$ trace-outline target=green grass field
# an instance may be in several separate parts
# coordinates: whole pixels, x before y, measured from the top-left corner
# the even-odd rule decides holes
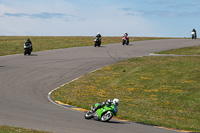
[[[93,103],[104,101],[108,99],[119,98],[120,101],[118,117],[129,120],[154,125],[164,126],[166,127],[194,131],[200,131],[200,97],[199,99],[200,91],[200,71],[199,67],[200,63],[200,57],[195,57],[147,57],[135,58],[123,61],[117,63],[103,68],[92,73],[86,75],[75,81],[68,84],[53,92],[52,97],[54,100],[84,108],[88,110]],[[184,53],[188,51],[186,50],[180,50]]]
[[[42,51],[46,50],[57,49],[73,47],[87,46],[94,45],[93,39],[95,38],[93,37],[81,37],[77,36],[73,37],[36,37],[30,36],[32,37],[24,36],[0,36],[0,56],[7,55],[17,54],[25,52],[24,51],[23,46],[26,41],[27,37],[28,39],[29,37],[33,44],[33,52],[36,51]],[[121,37],[102,37],[102,44],[119,43],[121,42]],[[168,38],[149,37],[130,37],[130,41],[136,41],[149,40],[162,39],[166,39]]]

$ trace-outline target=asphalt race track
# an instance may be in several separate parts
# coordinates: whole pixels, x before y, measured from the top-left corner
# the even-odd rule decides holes
[[[168,40],[157,40],[147,41],[131,42],[129,46],[124,46],[120,43],[115,44],[103,45],[100,47],[89,46],[46,51],[40,52],[33,52],[31,56],[25,56],[21,54],[5,56],[0,56],[0,125],[7,125],[42,130],[61,133],[116,133],[176,133],[177,131],[160,128],[153,126],[136,123],[113,120],[107,123],[84,119],[84,113],[77,111],[63,108],[54,104],[48,100],[47,95],[51,90],[80,76],[107,65],[112,64],[118,61],[134,57],[147,56],[151,53],[170,49],[174,49],[184,47],[200,45],[200,40],[182,39],[170,39]]]

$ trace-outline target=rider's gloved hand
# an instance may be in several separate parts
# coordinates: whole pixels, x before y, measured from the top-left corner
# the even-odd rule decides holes
[[[108,103],[112,103],[112,100],[110,99],[109,98]]]

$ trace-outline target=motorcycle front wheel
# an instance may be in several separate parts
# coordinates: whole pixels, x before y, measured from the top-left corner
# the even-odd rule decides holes
[[[24,55],[28,54],[28,53],[27,49],[24,49]]]
[[[122,41],[122,45],[126,44],[125,43],[125,41]]]
[[[100,47],[101,43],[102,42],[98,42],[98,47]]]
[[[84,115],[85,119],[91,119],[93,116],[93,114],[89,111]]]

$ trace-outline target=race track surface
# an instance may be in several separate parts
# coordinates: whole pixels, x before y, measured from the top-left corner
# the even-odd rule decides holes
[[[154,126],[147,125],[131,122],[127,122],[112,120],[108,123],[104,123],[92,120],[84,120],[84,112],[75,111],[58,106],[50,102],[47,97],[48,93],[55,88],[76,78],[97,69],[124,59],[143,56],[147,56],[151,53],[165,50],[191,46],[195,46],[200,44],[200,41],[196,40],[182,39],[170,39],[168,40],[157,40],[147,41],[131,42],[129,46],[123,46],[119,43],[115,44],[103,45],[100,47],[89,46],[46,51],[40,52],[33,52],[31,56],[25,56],[21,54],[0,57],[0,125],[7,125],[42,130],[61,133],[116,133],[176,133],[177,131],[154,127]]]

